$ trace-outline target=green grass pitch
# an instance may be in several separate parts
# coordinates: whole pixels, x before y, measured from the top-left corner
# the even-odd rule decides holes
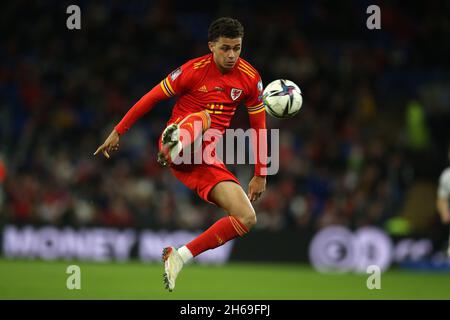
[[[313,299],[450,299],[450,273],[440,273],[412,272],[392,269],[381,276],[381,289],[369,290],[365,284],[369,275],[343,274],[321,274],[306,265],[232,263],[218,266],[190,264],[184,268],[179,276],[175,290],[171,294],[164,289],[162,280],[163,266],[155,263],[149,264],[138,262],[114,263],[99,263],[68,261],[47,262],[41,261],[0,259],[0,299],[148,299],[152,300],[183,299],[191,300],[202,299],[206,300],[225,299],[248,299],[252,300],[267,299],[275,300],[279,299],[290,300]],[[70,275],[66,273],[66,268],[73,263],[81,268],[81,290],[70,290],[66,288],[66,280]]]

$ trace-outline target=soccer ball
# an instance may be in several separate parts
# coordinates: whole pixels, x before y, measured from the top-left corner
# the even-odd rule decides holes
[[[300,110],[303,102],[301,90],[294,82],[284,79],[277,79],[268,84],[263,91],[263,101],[267,112],[274,117],[282,119],[290,118],[296,115]]]

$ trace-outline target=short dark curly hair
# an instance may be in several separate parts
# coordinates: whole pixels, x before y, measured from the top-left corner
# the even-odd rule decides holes
[[[224,37],[232,39],[242,37],[244,36],[244,29],[241,23],[237,20],[232,18],[227,17],[223,17],[217,19],[210,24],[208,31],[208,41],[214,42],[220,37]]]

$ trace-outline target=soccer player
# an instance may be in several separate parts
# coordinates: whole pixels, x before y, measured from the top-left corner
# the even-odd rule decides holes
[[[439,180],[439,184],[436,204],[441,220],[443,224],[450,224],[450,210],[449,206],[450,200],[450,167],[447,167],[442,173]],[[449,236],[449,241],[448,245],[447,254],[450,258],[450,234]],[[448,158],[450,161],[450,147],[449,145],[448,154]]]
[[[235,19],[224,17],[212,22],[208,30],[208,46],[211,53],[189,61],[173,71],[133,106],[94,154],[101,152],[109,159],[111,151],[117,151],[119,147],[119,137],[129,130],[135,121],[141,117],[160,101],[174,96],[178,97],[167,125],[159,140],[158,162],[164,166],[168,166],[175,177],[198,194],[200,198],[225,210],[229,216],[221,218],[199,236],[180,248],[168,247],[163,250],[165,288],[172,292],[175,286],[175,281],[184,264],[204,251],[218,247],[235,238],[246,234],[256,223],[255,211],[251,203],[259,198],[266,188],[266,177],[265,170],[267,145],[266,136],[257,134],[253,151],[256,156],[254,176],[249,183],[247,195],[238,180],[212,152],[209,159],[198,164],[183,163],[179,164],[174,160],[179,158],[183,151],[187,150],[210,129],[215,129],[222,134],[229,125],[238,105],[244,104],[249,114],[250,126],[257,131],[266,128],[264,106],[262,100],[263,87],[260,76],[256,69],[246,61],[240,57],[244,32],[243,26]],[[202,140],[203,148],[214,142]],[[259,147],[263,152],[256,151],[254,147]],[[187,138],[180,132],[188,132]]]

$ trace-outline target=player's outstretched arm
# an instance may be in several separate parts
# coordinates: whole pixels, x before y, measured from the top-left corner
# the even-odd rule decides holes
[[[252,139],[253,143],[252,147],[255,159],[256,159],[254,176],[249,184],[248,193],[248,197],[251,202],[258,200],[266,188],[267,156],[267,137],[265,133],[266,126],[265,113],[264,107],[262,103],[257,103],[255,107],[248,109],[250,124],[251,128],[256,131],[256,139]],[[262,129],[264,134],[260,134]]]
[[[118,150],[119,146],[119,136],[123,134],[131,128],[131,127],[136,121],[153,108],[153,106],[162,100],[169,98],[169,96],[165,94],[164,90],[162,88],[162,82],[156,86],[150,91],[146,94],[128,111],[116,127],[112,131],[108,137],[102,145],[95,151],[94,156],[101,152],[106,158],[110,158],[110,152]]]
[[[117,151],[119,147],[119,141],[120,139],[119,134],[114,128],[103,144],[99,146],[97,150],[95,151],[94,156],[98,154],[100,152],[102,152],[105,157],[109,159],[110,157],[110,153],[113,151]]]

